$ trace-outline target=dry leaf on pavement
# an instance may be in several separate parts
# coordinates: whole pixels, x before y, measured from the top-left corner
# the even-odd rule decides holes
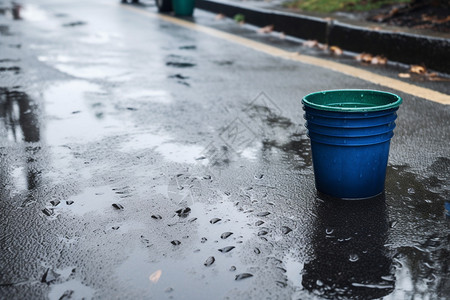
[[[304,46],[311,48],[319,46],[318,45],[318,41],[316,40],[308,40],[304,42],[303,45]]]
[[[387,63],[387,59],[385,57],[377,55],[378,56],[373,57],[371,61],[371,64],[376,64],[385,65]]]
[[[274,27],[273,25],[266,25],[268,26],[263,27],[258,30],[258,32],[263,33],[269,33],[273,31]]]
[[[342,49],[336,46],[331,46],[329,49],[332,54],[337,55],[342,55],[343,53]]]
[[[425,74],[426,72],[426,68],[422,66],[418,65],[412,65],[410,68],[410,72],[418,74]]]
[[[373,56],[371,54],[367,53],[362,53],[358,55],[354,58],[358,61],[364,62],[367,63],[371,63],[371,62],[373,58]]]

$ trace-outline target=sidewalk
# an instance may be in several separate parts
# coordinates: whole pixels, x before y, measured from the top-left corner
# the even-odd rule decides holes
[[[283,32],[288,35],[307,40],[313,40],[333,46],[337,46],[345,50],[360,53],[364,52],[384,56],[389,60],[407,64],[423,65],[430,69],[450,75],[450,39],[445,35],[440,37],[429,34],[413,33],[406,29],[401,31],[393,30],[388,27],[381,28],[374,23],[353,22],[343,18],[335,19],[325,18],[290,12],[281,11],[279,6],[281,2],[277,0],[273,2],[257,1],[203,0],[197,0],[196,5],[200,9],[223,14],[228,17],[232,18],[237,14],[245,15],[245,22],[258,26],[273,25],[275,31]]]

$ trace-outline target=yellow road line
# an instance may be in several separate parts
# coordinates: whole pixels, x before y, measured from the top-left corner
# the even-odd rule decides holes
[[[138,8],[126,5],[124,8],[137,13],[155,18],[159,18],[165,21],[193,30],[200,32],[231,42],[238,44],[269,55],[320,67],[328,69],[367,81],[376,84],[415,96],[446,105],[450,105],[450,95],[446,94],[426,88],[421,87],[392,78],[380,75],[354,67],[339,63],[319,58],[286,51],[282,49],[228,33],[215,29],[170,16],[151,12]]]

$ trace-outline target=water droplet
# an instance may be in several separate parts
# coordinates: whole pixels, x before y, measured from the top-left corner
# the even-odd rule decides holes
[[[214,218],[209,221],[211,222],[209,223],[214,224],[218,222],[222,220],[219,218]]]
[[[156,219],[162,219],[162,216],[158,215],[152,215],[151,218]]]
[[[195,217],[190,219],[189,218],[188,222],[191,223],[197,220],[197,218]]]
[[[174,245],[180,245],[181,243],[181,242],[177,240],[174,240],[170,242]]]
[[[169,293],[173,291],[174,289],[172,287],[168,287],[165,291],[167,293]]]
[[[191,210],[189,207],[185,207],[187,208],[182,208],[177,210],[176,213],[178,216],[179,217],[185,218],[190,214]]]
[[[276,285],[282,288],[284,288],[288,285],[284,282],[280,281],[276,281]]]
[[[258,232],[258,236],[263,236],[268,234],[268,231],[266,230],[261,230]]]
[[[265,176],[263,174],[261,174],[253,176],[256,177],[254,178],[260,180]]]
[[[259,248],[255,247],[254,250],[254,251],[256,254],[260,254],[261,252]]]
[[[349,257],[349,261],[351,262],[355,262],[359,260],[359,259],[358,255],[354,254],[350,254]]]
[[[209,266],[210,266],[215,262],[215,258],[212,256],[210,256],[204,263],[204,265],[208,267]]]
[[[398,221],[393,221],[389,222],[389,224],[390,228],[393,228],[397,225]]]
[[[249,273],[243,273],[236,275],[235,280],[237,281],[252,277],[253,277],[253,275]]]
[[[334,229],[328,228],[326,230],[326,234],[329,235],[331,235],[334,231]]]
[[[322,281],[318,279],[317,281],[316,279],[316,285],[319,286],[323,286],[324,285]]]
[[[234,249],[236,247],[232,246],[228,246],[220,249],[217,250],[223,253],[227,253]]]
[[[229,270],[232,271],[236,271],[236,267],[235,266],[231,266]]]
[[[409,193],[407,194],[413,195],[411,194],[415,194],[415,189],[413,188],[408,188],[407,192]]]
[[[225,239],[232,235],[234,233],[230,232],[225,232],[221,235],[221,239]]]
[[[115,203],[112,204],[112,206],[116,209],[121,210],[125,209],[124,208],[121,204]]]
[[[207,240],[207,238],[206,237],[202,237],[201,239],[201,243],[205,243]]]
[[[256,215],[256,216],[260,217],[264,217],[270,215],[270,212],[261,212]]]
[[[67,205],[71,205],[75,202],[71,200],[67,200],[66,203]]]
[[[255,226],[259,226],[265,223],[264,221],[260,220],[255,222]]]
[[[113,230],[117,230],[121,227],[117,226],[113,226],[112,228]]]
[[[291,232],[292,230],[292,229],[286,226],[282,226],[281,230],[282,228],[282,233],[286,235],[287,234]]]

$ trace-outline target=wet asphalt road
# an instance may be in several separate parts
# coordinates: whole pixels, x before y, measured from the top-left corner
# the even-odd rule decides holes
[[[449,221],[444,208],[449,197],[450,147],[450,107],[445,106],[324,69],[273,57],[151,17],[138,14],[113,1],[43,1],[23,3],[22,20],[13,20],[9,2],[0,1],[0,216],[0,299],[305,299],[340,298],[365,299],[446,299],[450,294]],[[310,92],[336,88],[384,89],[398,94],[405,100],[399,111],[389,161],[385,195],[372,201],[344,203],[325,201],[316,195],[309,140],[306,135],[300,98]],[[195,14],[196,22],[235,32],[252,30],[198,10]],[[418,82],[448,93],[448,82]],[[395,70],[377,68],[374,72],[393,75]],[[155,7],[150,5],[139,9],[155,12]],[[281,47],[299,47],[283,41]],[[274,37],[267,37],[265,42],[277,43]]]

